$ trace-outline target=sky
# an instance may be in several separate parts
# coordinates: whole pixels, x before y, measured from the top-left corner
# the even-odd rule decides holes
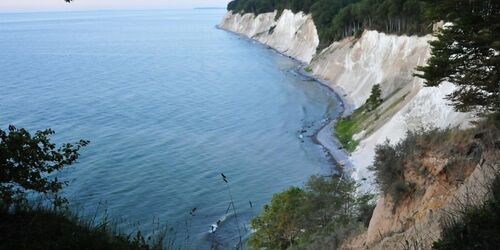
[[[49,11],[64,10],[68,11],[75,10],[87,10],[110,9],[153,9],[157,8],[172,9],[204,7],[225,7],[230,0],[75,0],[70,5],[63,0],[0,0],[0,11]]]

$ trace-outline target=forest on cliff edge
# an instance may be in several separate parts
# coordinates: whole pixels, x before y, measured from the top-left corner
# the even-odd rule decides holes
[[[269,12],[276,10],[280,12],[285,9],[289,9],[296,13],[302,11],[305,13],[311,13],[318,29],[320,40],[320,47],[326,47],[334,41],[344,37],[354,35],[359,31],[366,29],[372,29],[390,33],[425,34],[432,30],[432,21],[426,17],[425,13],[427,2],[419,0],[234,0],[228,4],[228,10],[236,12],[253,13],[257,14]]]
[[[329,45],[334,41],[349,36],[360,34],[365,29],[372,29],[387,33],[406,34],[412,35],[415,34],[422,35],[432,32],[432,25],[435,20],[436,14],[431,14],[435,9],[436,1],[430,0],[234,0],[228,4],[228,10],[235,12],[257,14],[271,12],[277,9],[279,14],[285,9],[289,9],[296,13],[301,11],[305,13],[311,13],[318,30],[318,34],[320,39],[320,49]],[[471,1],[478,5],[478,9],[482,9],[483,5],[491,4],[491,1]]]

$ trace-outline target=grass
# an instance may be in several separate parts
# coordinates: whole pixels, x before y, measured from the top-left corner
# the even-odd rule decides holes
[[[403,102],[407,96],[407,94],[404,95],[395,101],[386,108],[383,112],[383,114],[384,114],[389,111],[391,110]]]
[[[353,136],[357,133],[361,131],[361,124],[367,119],[369,115],[365,111],[364,107],[360,107],[360,108],[354,111],[353,114],[345,118],[338,120],[335,124],[334,129],[337,137],[344,148],[349,152],[353,152],[359,144],[359,140],[353,139]]]
[[[334,129],[337,137],[344,148],[350,153],[354,151],[359,144],[359,140],[352,139],[354,135],[366,129],[370,128],[370,125],[391,110],[403,102],[407,95],[404,95],[385,108],[380,112],[376,110],[370,111],[367,108],[367,104],[365,104],[359,108],[354,111],[351,115],[336,122]],[[368,134],[372,133],[374,128],[371,128],[368,132]]]
[[[311,67],[308,66],[304,68],[305,71],[309,73],[311,73],[313,71]]]
[[[105,220],[98,224],[94,225],[81,219],[76,216],[69,213],[45,208],[23,208],[8,212],[4,210],[0,210],[0,249],[103,249],[132,249],[136,250],[151,249],[162,249],[163,241],[161,236],[155,244],[147,244],[152,241],[151,237],[146,238],[139,232],[129,235],[119,234],[110,230],[109,221]]]
[[[458,249],[500,249],[500,228],[498,225],[500,222],[500,176],[498,173],[496,178],[490,188],[492,192],[490,199],[483,204],[477,206],[473,206],[465,204],[460,207],[458,212],[452,214],[443,221],[444,225],[441,239],[433,243],[433,249],[439,250]]]

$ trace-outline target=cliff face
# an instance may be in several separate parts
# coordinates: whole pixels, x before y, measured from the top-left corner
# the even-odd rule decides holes
[[[346,250],[369,249],[383,250],[388,249],[431,249],[434,241],[440,239],[442,230],[442,223],[450,213],[457,213],[463,205],[478,205],[485,201],[489,196],[488,186],[493,182],[495,175],[500,170],[500,166],[493,163],[491,158],[469,169],[468,178],[459,184],[445,179],[442,169],[447,160],[439,162],[435,159],[427,159],[435,165],[435,173],[436,181],[427,184],[425,193],[413,200],[406,200],[394,208],[394,204],[390,197],[384,197],[379,200],[373,214],[368,231],[344,242],[341,248]],[[474,190],[472,195],[470,190]]]
[[[315,52],[319,42],[317,32],[311,16],[286,10],[276,21],[277,12],[258,15],[227,13],[219,27],[241,34],[270,46],[285,54],[307,63],[313,74],[323,80],[346,100],[351,108],[361,107],[368,98],[373,85],[380,84],[384,103],[377,108],[362,131],[354,136],[360,142],[358,148],[352,153],[351,158],[355,170],[354,177],[372,179],[367,167],[372,163],[375,153],[375,146],[389,140],[396,142],[405,137],[406,131],[421,128],[440,128],[460,126],[467,127],[473,115],[455,112],[447,103],[444,97],[456,88],[450,83],[444,83],[437,87],[424,87],[422,80],[413,76],[416,66],[425,65],[430,55],[430,47],[428,43],[433,37],[429,35],[424,37],[388,35],[374,31],[366,31],[358,38],[351,37],[334,43],[322,51]],[[425,176],[409,167],[405,174],[405,179],[419,187],[425,187],[395,205],[389,196],[382,197],[378,202],[367,232],[352,239],[343,245],[344,249],[403,249],[405,242],[417,242],[418,246],[408,246],[408,249],[427,249],[440,235],[440,221],[446,212],[466,203],[478,204],[484,200],[487,195],[487,187],[495,173],[499,171],[500,156],[497,151],[482,152],[479,163],[469,164],[460,169],[460,178],[450,175],[449,167],[455,164],[453,156],[441,154],[444,148],[422,154],[418,161]],[[470,190],[474,190],[477,199],[470,200]],[[458,143],[455,148],[465,145],[470,146],[475,144]],[[446,142],[441,147],[450,147]]]
[[[445,84],[439,87],[424,88],[422,79],[413,76],[416,66],[425,65],[430,55],[430,47],[428,43],[433,37],[429,35],[424,37],[387,35],[376,31],[365,31],[359,39],[349,38],[334,43],[314,58],[310,66],[318,77],[327,80],[330,85],[344,95],[356,108],[362,106],[370,94],[373,85],[380,84],[382,91],[382,98],[386,101],[376,112],[378,117],[373,119],[366,128],[354,137],[361,142],[351,157],[353,165],[356,169],[355,176],[370,179],[370,175],[366,169],[372,162],[375,146],[384,142],[388,139],[395,142],[404,137],[407,130],[423,127],[441,127],[464,125],[469,118],[468,114],[454,112],[443,98],[455,88],[450,84]]]
[[[396,142],[405,136],[406,131],[422,128],[442,128],[459,126],[463,128],[469,126],[472,115],[464,113],[457,113],[453,109],[443,98],[454,90],[455,87],[449,83],[444,83],[438,87],[423,87],[419,80],[414,80],[416,81],[409,90],[401,90],[397,97],[403,98],[397,100],[393,98],[386,105],[390,105],[394,104],[393,108],[386,113],[382,115],[380,120],[372,125],[375,129],[370,135],[369,131],[364,131],[356,135],[361,139],[360,143],[355,152],[352,153],[352,161],[354,166],[357,166],[356,173],[357,177],[370,179],[371,175],[366,168],[371,164],[375,154],[374,150],[376,145],[384,143],[388,139],[392,142]]]
[[[475,128],[470,130],[452,132],[446,136],[436,135],[416,144],[422,151],[407,160],[404,168],[403,179],[413,187],[398,202],[394,202],[390,195],[383,196],[378,202],[368,228],[366,232],[344,243],[343,249],[431,249],[433,242],[439,239],[441,235],[443,222],[462,215],[465,207],[478,206],[491,197],[491,186],[500,171],[500,155],[498,151],[500,144],[500,136],[495,125],[484,123]]]
[[[374,31],[365,31],[360,38],[348,38],[334,43],[319,53],[315,53],[319,40],[312,17],[301,12],[295,13],[286,9],[277,19],[277,12],[256,15],[249,13],[243,14],[228,12],[218,27],[241,34],[261,42],[287,55],[309,64],[312,73],[338,92],[351,105],[347,106],[349,110],[361,106],[369,96],[373,85],[380,84],[385,102],[377,111],[377,116],[359,133],[354,137],[361,142],[351,157],[355,170],[354,177],[371,179],[366,169],[372,163],[375,145],[382,143],[387,139],[395,142],[404,137],[406,130],[421,127],[440,127],[466,125],[471,115],[454,112],[443,98],[454,89],[453,85],[447,84],[434,88],[424,88],[422,80],[413,76],[416,67],[425,64],[430,55],[430,48],[428,41],[433,38],[429,35],[424,37],[388,35]]]
[[[420,37],[415,37],[388,35],[374,31],[366,31],[359,39],[349,38],[334,43],[324,50],[310,63],[314,73],[321,78],[329,81],[333,85],[341,87],[356,107],[361,106],[369,96],[373,85],[380,83],[383,91],[382,96],[385,99],[395,92],[406,87],[407,92],[416,85],[421,85],[421,80],[412,76],[415,71],[416,66],[425,64],[426,61],[430,54],[430,50],[428,42],[432,36]]]
[[[238,13],[234,14],[230,11],[225,15],[219,27],[249,37],[273,48],[284,54],[308,64],[316,53],[316,49],[319,43],[317,31],[313,21],[311,15],[306,15],[301,12],[295,14],[288,10],[284,10],[279,17],[277,11],[270,13],[261,14],[257,16],[253,14],[249,13],[242,15]]]

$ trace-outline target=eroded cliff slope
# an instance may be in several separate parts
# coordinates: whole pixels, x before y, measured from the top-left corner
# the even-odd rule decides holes
[[[288,10],[284,10],[278,17],[278,11],[262,14],[256,16],[251,13],[244,14],[228,12],[224,17],[219,27],[251,38],[269,46],[284,54],[294,58],[305,63],[309,63],[312,59],[316,52],[319,42],[317,31],[313,21],[311,15],[307,15],[301,12],[295,14]]]
[[[430,53],[429,40],[434,38],[430,35],[421,37],[389,35],[375,31],[366,31],[358,38],[350,37],[334,43],[320,52],[316,52],[319,42],[317,32],[312,17],[301,12],[295,13],[286,9],[280,16],[275,12],[256,15],[250,13],[244,14],[228,12],[219,26],[223,28],[259,41],[287,55],[309,64],[308,68],[312,73],[334,89],[355,109],[359,107],[368,99],[373,85],[380,84],[384,102],[365,123],[362,130],[354,136],[359,142],[358,148],[352,153],[351,157],[355,170],[354,177],[371,179],[366,170],[373,160],[375,146],[389,139],[394,142],[403,138],[407,130],[422,127],[442,127],[467,125],[470,118],[469,114],[457,113],[445,102],[444,97],[453,90],[454,86],[450,84],[445,84],[438,87],[424,88],[422,80],[413,76],[416,66],[425,65]]]
[[[406,145],[399,149],[398,155],[404,155],[400,165],[391,168],[402,172],[391,179],[392,187],[384,191],[373,213],[368,229],[362,234],[352,238],[344,243],[342,249],[431,249],[433,243],[441,238],[443,229],[450,220],[456,220],[472,207],[478,207],[492,197],[492,184],[499,177],[500,165],[500,135],[498,125],[494,119],[480,122],[475,128],[464,130],[450,129],[437,131],[433,130],[405,139]],[[386,176],[390,175],[387,170],[379,170],[378,174]]]

